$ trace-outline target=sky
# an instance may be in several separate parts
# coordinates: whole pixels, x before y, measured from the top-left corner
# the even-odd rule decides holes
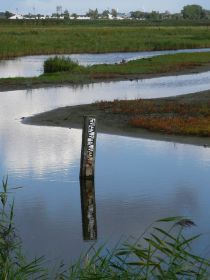
[[[124,0],[79,0],[75,1],[71,0],[0,0],[0,11],[8,10],[13,12],[26,13],[35,11],[37,13],[51,14],[51,13],[56,11],[56,6],[62,6],[63,10],[68,9],[70,13],[76,12],[77,13],[83,13],[87,12],[89,8],[93,9],[98,8],[99,11],[109,8],[108,9],[116,8],[119,12],[127,12],[136,10],[153,11],[151,10],[164,11],[177,12],[181,11],[182,7],[189,4],[196,4],[200,5],[204,8],[210,10],[210,0],[177,0],[173,1],[165,0],[130,0],[132,1]]]

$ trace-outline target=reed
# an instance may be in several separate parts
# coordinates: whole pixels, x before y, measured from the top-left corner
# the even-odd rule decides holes
[[[112,251],[108,251],[104,254],[102,254],[103,247],[99,248],[92,256],[86,255],[86,257],[81,259],[73,266],[71,268],[67,279],[122,279],[143,280],[160,279],[164,280],[169,279],[184,279],[188,280],[197,279],[208,279],[210,261],[194,254],[191,249],[192,243],[201,236],[199,235],[186,238],[184,232],[186,227],[194,226],[194,224],[191,220],[180,217],[171,217],[169,218],[159,220],[145,232],[137,242],[131,243],[127,243],[118,246]],[[144,245],[142,245],[142,241],[144,241]]]

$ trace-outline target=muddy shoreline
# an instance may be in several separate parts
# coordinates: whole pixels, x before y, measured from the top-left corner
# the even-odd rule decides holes
[[[43,126],[53,126],[60,127],[81,129],[83,122],[83,115],[93,115],[97,117],[97,122],[98,132],[101,133],[125,136],[130,137],[135,137],[154,140],[167,141],[176,143],[180,143],[197,145],[202,146],[206,148],[210,147],[210,137],[185,136],[175,135],[169,135],[162,133],[156,132],[152,132],[148,130],[144,129],[130,127],[128,124],[128,116],[125,114],[116,114],[100,110],[97,103],[84,105],[70,106],[60,108],[47,112],[42,113],[34,116],[23,118],[22,121],[25,124]],[[210,102],[210,90],[207,91],[173,97],[153,99],[159,102],[166,100],[166,99],[181,102],[189,103],[194,102],[203,103]]]

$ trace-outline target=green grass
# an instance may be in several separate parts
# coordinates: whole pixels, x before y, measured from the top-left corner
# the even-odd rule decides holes
[[[128,74],[153,74],[173,72],[177,72],[197,67],[198,66],[205,65],[210,63],[210,52],[204,53],[185,53],[169,55],[165,55],[157,56],[152,58],[140,59],[121,64],[109,65],[104,64],[102,65],[95,65],[88,68],[91,73],[105,73]]]
[[[181,49],[210,47],[210,27],[206,21],[203,26],[188,26],[186,21],[186,26],[157,26],[156,23],[151,23],[148,27],[138,22],[128,21],[120,23],[118,22],[103,21],[83,23],[74,21],[67,24],[58,24],[46,22],[45,23],[35,22],[13,22],[2,21],[0,24],[0,59],[11,57],[24,56],[22,55],[49,54],[80,53],[98,53],[109,52],[151,50]]]
[[[127,62],[115,64],[102,64],[84,67],[79,66],[78,64],[67,58],[59,58],[57,57],[46,60],[44,64],[45,73],[56,72],[64,72],[85,73],[93,75],[110,74],[128,75],[145,74],[153,74],[173,72],[178,72],[184,70],[191,69],[199,66],[203,66],[210,63],[210,51],[205,53],[185,53],[169,55],[162,55],[151,58],[139,59]],[[48,63],[53,70],[46,70]]]
[[[113,250],[105,250],[104,246],[97,249],[92,247],[73,264],[68,267],[62,267],[52,276],[51,271],[44,268],[43,258],[35,259],[29,262],[24,256],[21,249],[21,242],[18,240],[13,222],[14,212],[14,203],[10,204],[10,197],[8,191],[12,192],[12,188],[8,190],[8,182],[6,178],[3,182],[2,189],[0,193],[1,204],[0,209],[0,279],[5,280],[51,279],[68,280],[98,280],[102,279],[111,280],[126,280],[179,279],[192,280],[196,279],[200,280],[209,279],[209,273],[210,261],[194,253],[191,248],[194,241],[201,237],[199,235],[186,237],[185,228],[195,225],[191,220],[181,217],[172,217],[159,220],[146,230],[144,234],[136,241],[123,243],[118,245]]]

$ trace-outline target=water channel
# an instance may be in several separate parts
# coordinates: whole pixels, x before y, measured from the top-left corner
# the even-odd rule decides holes
[[[15,201],[15,223],[23,242],[23,248],[28,256],[35,256],[46,255],[47,259],[56,262],[63,260],[68,263],[80,255],[81,251],[85,251],[92,243],[89,239],[97,239],[98,244],[107,243],[111,245],[124,238],[132,236],[137,239],[150,223],[159,218],[177,215],[187,215],[199,226],[191,231],[203,232],[206,237],[198,245],[198,249],[210,255],[209,242],[208,238],[210,230],[210,172],[210,149],[199,146],[152,140],[132,138],[112,135],[99,134],[97,140],[96,173],[94,188],[95,192],[91,193],[93,217],[97,226],[92,238],[88,238],[85,209],[87,209],[86,195],[80,191],[79,173],[81,138],[81,130],[64,128],[32,126],[20,123],[20,118],[63,106],[90,103],[98,100],[129,99],[144,97],[157,97],[181,94],[210,89],[210,72],[172,77],[157,78],[148,80],[104,83],[75,88],[65,87],[5,92],[0,92],[0,178],[8,173],[10,186],[20,188],[13,190]]]
[[[177,50],[155,51],[150,52],[146,51],[142,52],[120,53],[98,54],[79,54],[63,55],[69,57],[75,61],[77,61],[82,65],[87,65],[107,63],[109,64],[116,63],[120,63],[123,59],[127,61],[132,60],[152,57],[160,55],[172,54],[179,53],[204,52],[210,51],[210,48],[205,48],[201,49],[191,49]],[[46,59],[50,57],[54,57],[54,55],[36,55],[34,56],[27,56],[13,59],[5,60],[0,60],[0,78],[15,77],[25,77],[38,76],[43,73],[43,64]]]

